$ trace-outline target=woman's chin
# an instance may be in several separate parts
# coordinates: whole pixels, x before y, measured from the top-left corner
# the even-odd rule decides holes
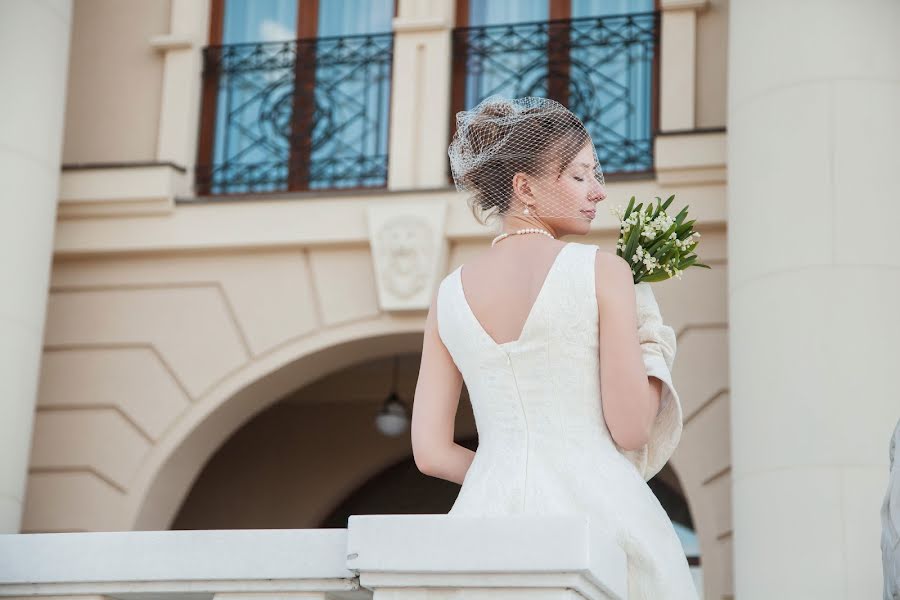
[[[558,238],[569,235],[584,235],[590,232],[592,221],[585,216],[581,217],[568,217],[551,223],[552,227],[557,233]]]
[[[591,228],[592,220],[586,219],[577,219],[575,223],[573,228],[572,233],[578,235],[585,235],[590,232]]]

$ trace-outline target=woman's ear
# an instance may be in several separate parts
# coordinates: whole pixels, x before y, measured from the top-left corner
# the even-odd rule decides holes
[[[515,195],[520,198],[531,198],[533,195],[527,175],[525,173],[519,172],[514,175],[512,181],[512,188]]]

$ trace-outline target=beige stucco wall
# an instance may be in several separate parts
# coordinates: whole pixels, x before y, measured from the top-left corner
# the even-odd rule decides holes
[[[151,37],[168,33],[170,0],[142,0],[138,2],[123,2],[119,0],[75,0],[74,7],[64,137],[63,164],[110,162],[150,161],[156,158],[163,71],[163,55],[150,45]]]
[[[728,12],[729,8],[728,0],[709,0],[707,7],[697,14],[697,60],[696,125],[699,128],[722,127],[726,126],[727,84]]]

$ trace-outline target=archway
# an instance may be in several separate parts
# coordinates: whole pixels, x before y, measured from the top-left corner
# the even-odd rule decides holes
[[[246,364],[227,377],[201,398],[179,419],[159,442],[136,474],[127,499],[127,511],[132,530],[163,530],[168,529],[198,474],[216,450],[248,420],[292,391],[303,387],[321,376],[377,357],[421,350],[421,325],[418,319],[397,319],[386,316],[378,319],[345,324],[291,342]]]
[[[429,512],[414,500],[415,490],[443,485],[458,490],[458,486],[420,474],[411,461],[411,441],[408,430],[392,436],[381,433],[375,421],[386,397],[395,389],[403,403],[410,409],[420,365],[420,352],[373,359],[325,375],[266,408],[247,421],[217,449],[200,472],[172,524],[172,529],[297,529],[322,528],[323,516],[333,511],[336,504],[373,479],[372,473],[394,474],[391,492],[380,486],[381,495],[369,488],[368,514],[374,505],[386,513]],[[444,488],[445,496],[455,497],[456,491]],[[346,521],[331,526],[346,527]]]

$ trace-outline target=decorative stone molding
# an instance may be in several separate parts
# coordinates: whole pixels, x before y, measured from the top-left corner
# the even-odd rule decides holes
[[[96,217],[156,216],[170,214],[174,208],[174,197],[186,191],[187,179],[183,169],[171,164],[149,163],[132,165],[102,165],[85,168],[65,168],[61,175],[57,219],[62,220]]]
[[[150,38],[150,44],[156,51],[165,52],[173,50],[186,50],[192,48],[196,43],[192,36],[172,34],[161,34]]]
[[[706,132],[699,131],[668,135],[657,135],[654,141],[655,166],[657,181],[660,186],[687,185],[725,184],[727,180],[726,135],[724,131],[714,130]]]
[[[379,238],[381,272],[379,276],[387,293],[396,298],[405,300],[414,296],[418,292],[424,289],[428,272],[427,258],[433,251],[428,223],[417,217],[400,216],[392,219],[384,224],[376,234]]]
[[[452,26],[445,18],[430,18],[422,19],[397,17],[393,19],[392,25],[394,33],[412,33],[421,32],[444,31],[449,30]]]
[[[661,0],[660,4],[663,11],[684,10],[701,11],[708,7],[709,3],[709,0]]]
[[[372,248],[375,276],[381,310],[420,310],[428,308],[438,281],[444,269],[447,254],[444,233],[446,204],[420,201],[415,203],[388,203],[368,207],[369,237]]]

